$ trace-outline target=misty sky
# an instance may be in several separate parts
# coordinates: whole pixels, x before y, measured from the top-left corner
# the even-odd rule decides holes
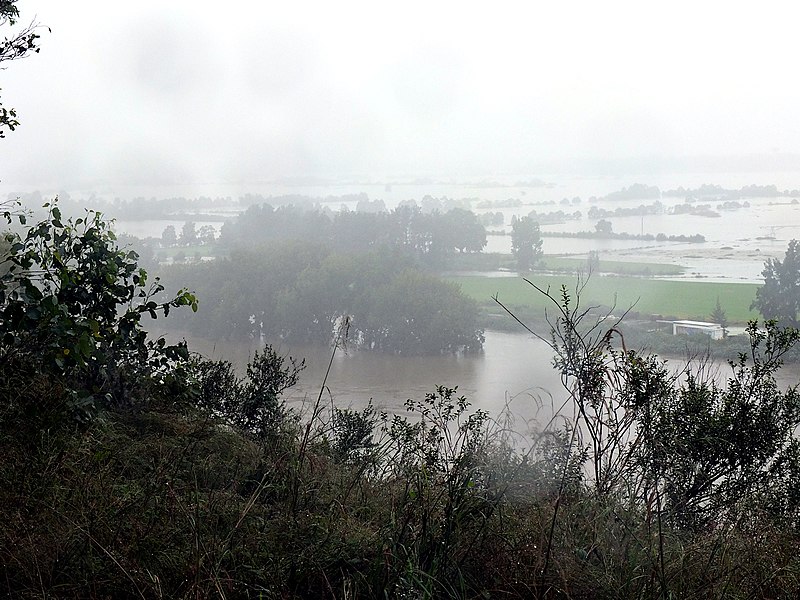
[[[240,2],[213,3],[144,1],[134,3],[19,0],[23,21],[35,18],[53,32],[42,31],[41,54],[6,65],[0,76],[4,106],[17,108],[22,126],[0,143],[0,179],[10,185],[256,181],[295,176],[352,176],[530,174],[562,170],[633,168],[646,164],[689,169],[715,156],[738,166],[789,168],[800,151],[800,84],[796,77],[796,14],[788,8],[717,2],[496,3],[434,2]]]

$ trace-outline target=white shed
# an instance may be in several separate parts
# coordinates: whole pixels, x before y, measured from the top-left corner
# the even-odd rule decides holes
[[[672,324],[673,335],[683,334],[687,335],[704,334],[715,340],[724,338],[724,331],[722,326],[716,323],[685,320],[678,320],[676,321],[661,321]]]

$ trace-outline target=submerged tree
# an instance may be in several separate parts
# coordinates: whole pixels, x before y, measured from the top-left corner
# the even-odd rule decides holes
[[[517,266],[519,270],[529,270],[534,268],[543,255],[541,234],[538,222],[534,221],[532,217],[528,216],[512,221],[512,253],[515,257],[517,261]]]

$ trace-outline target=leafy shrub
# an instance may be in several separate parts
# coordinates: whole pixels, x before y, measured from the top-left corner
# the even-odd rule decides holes
[[[488,416],[483,410],[468,414],[468,402],[464,396],[456,397],[457,389],[438,386],[435,392],[426,394],[425,400],[407,400],[406,405],[410,418],[395,415],[392,419],[384,418],[384,430],[389,440],[385,477],[402,481],[400,496],[396,499],[393,531],[387,533],[394,559],[406,566],[399,571],[405,575],[396,581],[398,594],[409,586],[415,590],[427,587],[433,582],[438,594],[452,592],[451,586],[459,579],[459,566],[479,543],[483,524],[492,514],[495,504],[492,491],[485,486],[486,423]]]
[[[695,529],[714,523],[717,527],[731,525],[768,510],[780,519],[795,524],[800,516],[797,476],[800,472],[800,443],[796,436],[800,421],[800,398],[795,387],[780,391],[774,376],[780,365],[780,358],[800,339],[800,332],[792,329],[782,330],[772,321],[760,330],[754,322],[749,325],[751,352],[730,363],[732,374],[723,388],[690,372],[680,388],[662,389],[651,397],[646,420],[641,423],[640,434],[644,442],[641,451],[649,472],[663,481],[666,514],[678,525]]]
[[[256,352],[247,367],[245,378],[240,379],[229,362],[195,359],[191,368],[197,389],[197,404],[231,425],[264,442],[273,438],[284,430],[291,416],[280,396],[282,392],[296,384],[300,373],[305,367],[304,361],[288,357],[288,364],[283,366],[287,359],[277,354],[269,344],[262,350]]]
[[[137,254],[118,249],[108,222],[98,212],[88,211],[83,218],[63,221],[57,203],[45,204],[48,211],[45,220],[24,229],[21,235],[11,234],[4,272],[0,277],[0,368],[15,370],[24,365],[57,378],[62,382],[70,397],[68,404],[73,415],[82,420],[89,419],[100,408],[131,402],[137,395],[132,386],[148,381],[157,384],[174,365],[188,356],[185,345],[168,346],[163,339],[149,340],[140,322],[144,313],[155,319],[159,313],[167,315],[171,308],[185,306],[197,307],[196,297],[185,289],[163,303],[154,299],[163,289],[158,279],[149,284],[147,273],[137,266]],[[4,215],[10,226],[14,217],[25,227],[26,218],[23,212],[7,210]]]
[[[332,456],[345,463],[360,465],[373,460],[377,444],[374,438],[374,432],[378,422],[378,416],[371,402],[361,411],[345,408],[334,407],[331,417],[331,426],[330,439]]]

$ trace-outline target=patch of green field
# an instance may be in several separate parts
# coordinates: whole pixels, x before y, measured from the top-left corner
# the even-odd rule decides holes
[[[456,253],[449,258],[447,267],[449,270],[474,271],[494,271],[502,268],[513,269],[516,264],[514,257],[510,254],[496,253],[488,253],[481,252],[477,253]]]
[[[758,318],[758,313],[749,309],[759,285],[754,284],[671,281],[618,276],[595,276],[589,280],[582,294],[582,306],[601,304],[607,306],[617,305],[619,313],[635,304],[633,310],[642,314],[667,316],[680,318],[708,320],[718,297],[730,323],[744,323],[750,319]],[[520,277],[496,278],[473,276],[447,278],[461,286],[463,292],[481,303],[490,304],[495,294],[506,306],[526,306],[536,308],[552,308],[553,304]],[[552,294],[558,296],[561,285],[565,285],[574,297],[576,277],[556,275],[552,276],[532,275],[529,280],[544,289],[550,288]]]

